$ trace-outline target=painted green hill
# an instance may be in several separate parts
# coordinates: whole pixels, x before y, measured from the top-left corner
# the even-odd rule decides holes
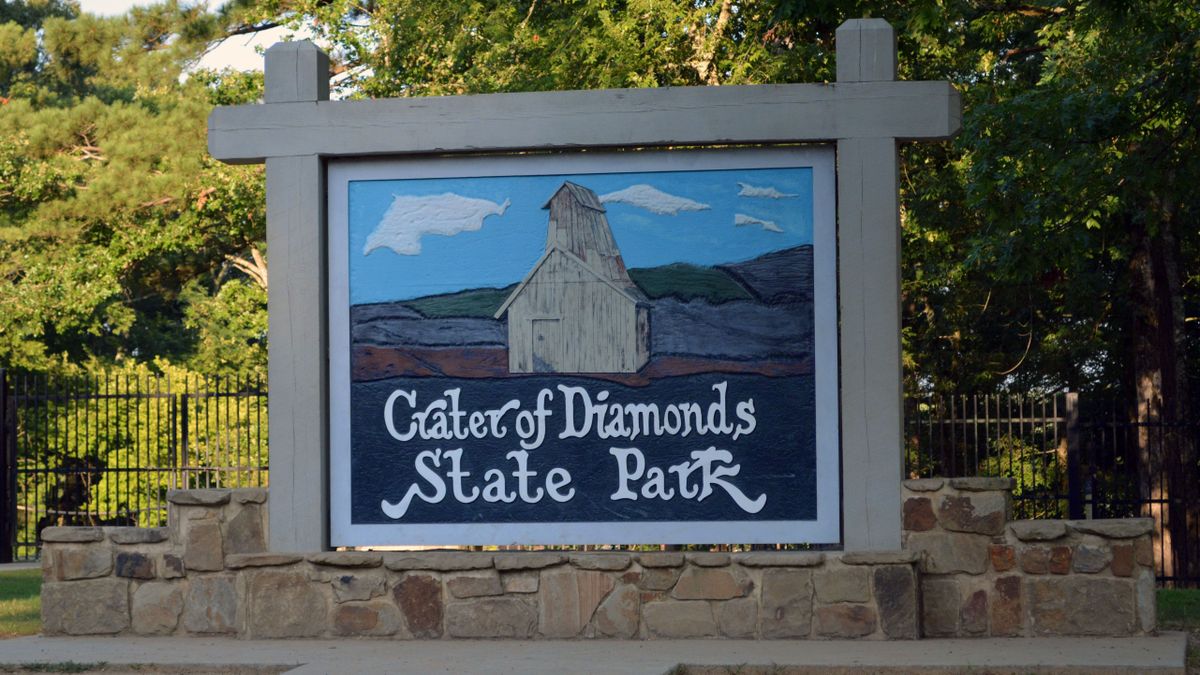
[[[472,289],[450,294],[430,296],[410,300],[402,303],[428,318],[473,317],[491,319],[517,284],[513,284],[504,288],[488,288]]]
[[[736,300],[753,300],[754,296],[728,273],[722,269],[706,267],[687,263],[675,263],[658,267],[629,269],[629,275],[646,296],[653,300],[672,297],[684,302],[699,299],[707,300],[710,304],[720,304]],[[401,303],[428,318],[491,318],[514,288],[514,284],[503,288],[488,288],[472,289],[450,294],[423,297]]]
[[[628,274],[648,298],[655,299],[671,297],[684,301],[703,298],[714,305],[735,300],[750,300],[754,297],[722,270],[685,263],[675,263],[659,267],[630,269]]]

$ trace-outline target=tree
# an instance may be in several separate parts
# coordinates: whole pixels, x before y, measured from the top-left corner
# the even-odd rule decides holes
[[[193,356],[209,323],[184,320],[190,305],[235,301],[252,314],[266,312],[262,294],[220,293],[224,283],[241,283],[265,237],[261,167],[231,167],[214,162],[206,153],[206,117],[213,104],[254,100],[261,90],[261,77],[208,73],[182,78],[184,67],[204,49],[216,29],[213,16],[171,2],[109,20],[79,13],[72,4],[16,2],[4,5],[6,22],[0,28],[0,252],[0,367],[45,368],[59,360],[148,361],[159,356],[185,362]],[[241,349],[261,352],[262,335],[244,338]]]

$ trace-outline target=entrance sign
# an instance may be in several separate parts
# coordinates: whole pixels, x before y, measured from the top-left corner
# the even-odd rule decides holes
[[[639,216],[652,228],[659,214],[627,212],[631,202],[601,198],[628,188],[602,182],[620,174],[677,174],[663,185],[637,179],[668,194],[708,205],[707,196],[684,194],[689,170],[776,171],[812,166],[815,186],[819,163],[717,166],[653,165],[578,165],[445,174],[413,172],[420,162],[449,167],[468,155],[499,162],[505,154],[588,157],[623,147],[622,158],[665,147],[827,145],[836,147],[837,386],[841,540],[844,550],[896,550],[900,548],[901,403],[897,141],[948,139],[960,129],[960,97],[947,82],[895,82],[895,35],[885,21],[849,20],[837,30],[837,83],[588,91],[337,102],[328,100],[328,58],[309,42],[278,44],[266,53],[265,104],[215,108],[209,120],[209,150],[223,162],[266,162],[268,247],[272,281],[268,296],[271,472],[270,549],[307,552],[360,537],[338,524],[387,529],[399,521],[423,528],[477,514],[504,528],[516,523],[568,532],[544,540],[571,541],[587,527],[575,514],[594,519],[601,504],[620,502],[623,510],[608,521],[638,527],[693,510],[697,523],[763,523],[741,515],[760,503],[773,522],[824,523],[822,434],[818,430],[816,522],[800,489],[794,505],[747,478],[776,470],[752,448],[806,446],[802,441],[765,438],[769,429],[814,429],[792,419],[766,420],[785,395],[762,393],[725,367],[709,367],[718,355],[682,352],[710,364],[687,373],[686,391],[660,392],[664,347],[656,315],[661,300],[637,274],[661,275],[663,263],[638,257],[665,247],[621,232]],[[379,394],[398,437],[416,431],[407,442],[392,435],[375,399],[360,411],[353,397],[358,354],[349,336],[371,334],[363,305],[415,302],[412,334],[437,339],[439,320],[493,327],[480,348],[490,347],[498,379],[541,384],[505,397],[476,386],[487,382],[435,363],[436,377],[400,382]],[[596,404],[646,405],[693,404],[704,411],[704,429],[736,425],[732,433],[683,435],[665,426],[653,436],[599,438],[597,422],[584,435],[563,437],[567,397],[587,411],[583,395]],[[348,424],[351,454],[359,414],[368,415],[385,448],[419,439],[429,477],[389,476],[365,499],[385,514],[359,512],[351,488],[355,460],[336,455],[340,424]],[[495,267],[471,257],[456,263],[451,245],[490,235],[534,202],[547,209],[519,218],[541,240],[492,239]],[[679,245],[678,262],[732,279],[747,263],[788,250],[730,251],[728,257],[701,258],[699,239]],[[457,278],[458,290],[409,275],[391,285],[370,275],[371,265],[391,257],[429,265]],[[355,217],[355,168],[372,166],[365,158],[383,159],[395,196],[361,196],[375,215]],[[546,456],[562,440],[578,448],[602,440],[595,472],[611,485],[599,492],[587,469]],[[789,222],[780,213],[746,211],[728,227],[736,234],[787,235]],[[704,500],[662,499],[670,476],[703,474],[707,465],[710,492]],[[423,230],[390,225],[437,195],[456,195],[453,208],[433,208]],[[507,420],[505,441],[518,443],[501,458],[481,456],[483,442]],[[492,316],[449,316],[445,295],[477,290],[468,307]],[[735,440],[738,406],[754,398],[756,430]],[[549,177],[550,183],[526,188],[514,182],[493,195],[473,188],[522,176]],[[346,184],[346,237],[328,235],[337,210],[338,182]],[[472,508],[448,516],[435,510],[457,498],[454,473],[465,472],[458,486]],[[517,419],[534,438],[542,420],[551,441],[523,449]],[[699,526],[683,538],[706,544],[727,536]],[[455,436],[451,445],[434,418],[440,400]],[[837,540],[815,524],[811,531],[780,539]],[[572,491],[591,504],[576,511],[558,500]],[[814,241],[814,293],[820,294],[820,239]],[[589,291],[585,302],[567,292],[572,274]],[[815,376],[822,377],[820,330],[814,329]],[[506,477],[488,503],[489,469]],[[337,308],[337,280],[344,271],[346,308]],[[539,521],[542,507],[569,515],[563,520]],[[734,527],[733,542],[757,541],[744,527]],[[551,214],[584,223],[551,229]],[[783,364],[763,378],[799,377]],[[733,239],[713,239],[708,248],[722,254]],[[337,311],[345,315],[344,338],[331,325]],[[773,187],[756,176],[738,179],[754,188]],[[434,190],[412,191],[413,180],[431,180]],[[612,482],[623,466],[629,475],[625,488]],[[488,303],[477,302],[486,288],[499,289]],[[498,535],[543,538],[545,531]],[[705,481],[673,488],[704,491]],[[448,180],[472,178],[461,191]],[[817,381],[814,407],[826,397]],[[802,481],[803,463],[788,467]],[[447,496],[435,501],[439,480]],[[589,244],[571,243],[583,231]],[[671,151],[661,157],[700,156]]]
[[[679,151],[331,163],[329,168],[331,533],[334,546],[640,542],[839,542],[835,193],[833,147],[765,150]]]

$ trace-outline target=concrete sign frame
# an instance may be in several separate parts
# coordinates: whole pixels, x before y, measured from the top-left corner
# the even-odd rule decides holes
[[[328,57],[309,42],[277,44],[266,53],[265,104],[216,108],[209,118],[209,152],[217,159],[233,163],[266,163],[268,248],[273,281],[268,295],[271,471],[270,550],[305,552],[329,548],[329,316],[327,303],[326,174],[330,159],[379,155],[415,157],[448,154],[643,147],[836,143],[842,506],[842,542],[845,550],[899,550],[902,441],[898,176],[897,141],[950,139],[960,128],[961,98],[948,82],[895,82],[895,37],[890,25],[880,19],[850,20],[837,29],[837,83],[564,92],[342,102],[328,101]]]

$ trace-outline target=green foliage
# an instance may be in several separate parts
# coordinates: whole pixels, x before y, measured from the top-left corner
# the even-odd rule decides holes
[[[217,29],[212,15],[171,1],[112,19],[76,14],[73,4],[6,2],[4,23],[0,23],[0,312],[0,367],[35,369],[49,367],[62,359],[114,363],[160,357],[207,366],[259,368],[265,308],[256,295],[241,288],[246,279],[233,262],[264,246],[262,167],[230,167],[213,161],[206,152],[206,117],[213,104],[254,100],[261,89],[261,76],[205,72],[181,82],[183,68],[205,48]],[[244,345],[247,354],[215,356],[216,344],[232,342]],[[235,321],[226,315],[240,304],[248,314]],[[229,333],[245,329],[239,340]]]

